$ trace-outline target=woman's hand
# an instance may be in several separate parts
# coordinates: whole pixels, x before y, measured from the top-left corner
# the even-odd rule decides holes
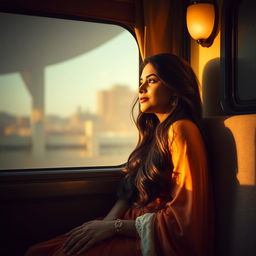
[[[115,233],[114,222],[112,221],[98,220],[93,220],[95,221],[91,221],[87,222],[80,226],[72,230],[68,233],[68,237],[63,246],[64,251],[67,255],[76,254],[74,253],[79,254],[83,252],[91,247],[95,244],[113,236]]]

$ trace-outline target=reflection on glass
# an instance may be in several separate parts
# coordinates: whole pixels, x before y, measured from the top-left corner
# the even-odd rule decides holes
[[[131,34],[120,27],[112,25],[10,14],[0,13],[0,28],[3,35],[3,40],[1,44],[0,63],[0,169],[15,169],[38,168],[114,165],[124,163],[137,141],[137,133],[130,115],[131,109],[136,96],[138,73],[138,51],[136,43]]]
[[[236,86],[238,99],[241,101],[256,101],[256,38],[256,18],[255,14],[256,2],[253,0],[244,0],[239,3],[239,7],[237,27],[237,57],[236,61],[237,75],[237,82]]]

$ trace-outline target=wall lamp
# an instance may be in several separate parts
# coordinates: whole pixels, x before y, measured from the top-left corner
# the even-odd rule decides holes
[[[211,46],[215,38],[218,24],[217,9],[215,3],[207,1],[193,1],[187,8],[186,19],[188,32],[193,39],[197,41],[197,43],[204,47],[207,47]]]

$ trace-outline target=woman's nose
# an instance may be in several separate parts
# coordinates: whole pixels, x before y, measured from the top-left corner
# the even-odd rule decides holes
[[[147,90],[146,81],[145,83],[141,84],[138,89],[139,93],[145,93]]]

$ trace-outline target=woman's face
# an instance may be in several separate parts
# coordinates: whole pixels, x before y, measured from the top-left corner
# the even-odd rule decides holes
[[[145,113],[155,113],[161,121],[160,117],[170,113],[172,109],[172,100],[171,102],[172,96],[170,90],[160,79],[155,69],[152,64],[148,63],[144,68],[141,75],[140,81],[139,94],[140,110]]]

